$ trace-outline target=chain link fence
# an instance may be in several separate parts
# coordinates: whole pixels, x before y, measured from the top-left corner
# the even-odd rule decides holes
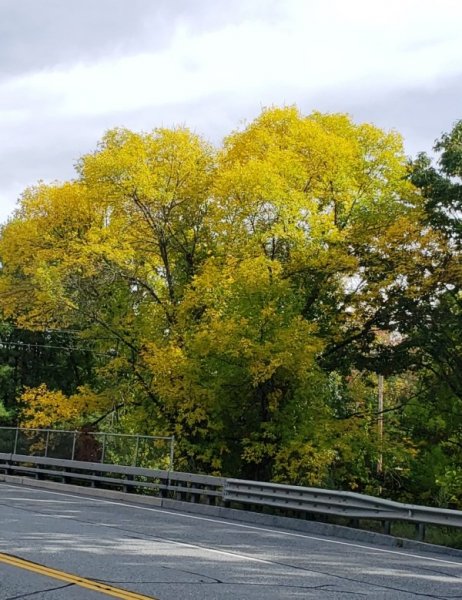
[[[174,436],[153,436],[98,432],[0,427],[0,453],[9,453],[90,462],[158,469],[173,470],[174,452]]]

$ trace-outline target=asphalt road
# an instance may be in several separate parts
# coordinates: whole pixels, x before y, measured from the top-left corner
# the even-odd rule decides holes
[[[262,527],[154,508],[0,483],[0,600],[30,598],[34,600],[125,598],[151,597],[160,600],[240,600],[372,598],[376,600],[428,598],[449,599],[462,598],[462,559],[441,555],[387,549],[289,531]],[[98,585],[111,586],[104,590],[96,591]]]

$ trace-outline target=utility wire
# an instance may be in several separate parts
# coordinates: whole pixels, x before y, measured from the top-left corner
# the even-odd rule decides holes
[[[15,330],[14,331],[31,333],[50,334],[55,334],[53,333],[62,334],[72,334],[79,335],[85,332],[83,330],[65,329],[54,329],[32,330],[15,326],[11,328]],[[100,337],[97,339],[104,340],[112,339],[113,338],[105,337]]]
[[[21,347],[29,349],[38,348],[56,349],[60,349],[69,351],[84,352],[90,353],[99,356],[113,357],[117,356],[117,351],[110,351],[105,353],[101,352],[98,352],[88,348],[66,346],[46,344],[30,343],[24,342],[4,341],[0,339],[0,348],[7,346]]]

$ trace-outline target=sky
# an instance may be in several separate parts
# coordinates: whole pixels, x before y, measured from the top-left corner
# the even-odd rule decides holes
[[[217,145],[227,134],[255,118],[265,106],[296,104],[305,115],[316,109],[323,112],[348,112],[356,122],[371,122],[383,128],[398,130],[404,137],[406,151],[411,157],[420,151],[431,152],[435,140],[462,118],[462,1],[455,0],[0,0],[0,221],[4,222],[11,214],[22,191],[40,180],[47,182],[68,180],[75,176],[74,165],[82,154],[93,151],[106,129],[120,126],[143,132],[161,126],[185,125]]]

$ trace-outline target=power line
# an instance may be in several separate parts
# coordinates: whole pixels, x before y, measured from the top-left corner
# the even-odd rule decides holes
[[[44,334],[52,334],[56,333],[61,334],[71,334],[80,335],[84,333],[84,330],[64,329],[54,329],[32,330],[15,326],[12,329],[19,332],[35,333]],[[112,339],[113,338],[105,337],[100,337],[97,339],[104,340]]]
[[[31,350],[34,348],[59,349],[70,351],[83,352],[91,353],[96,356],[114,357],[117,356],[117,352],[115,350],[104,353],[102,352],[98,352],[88,348],[77,347],[46,344],[20,342],[8,341],[0,340],[0,348],[6,346],[22,347]]]

